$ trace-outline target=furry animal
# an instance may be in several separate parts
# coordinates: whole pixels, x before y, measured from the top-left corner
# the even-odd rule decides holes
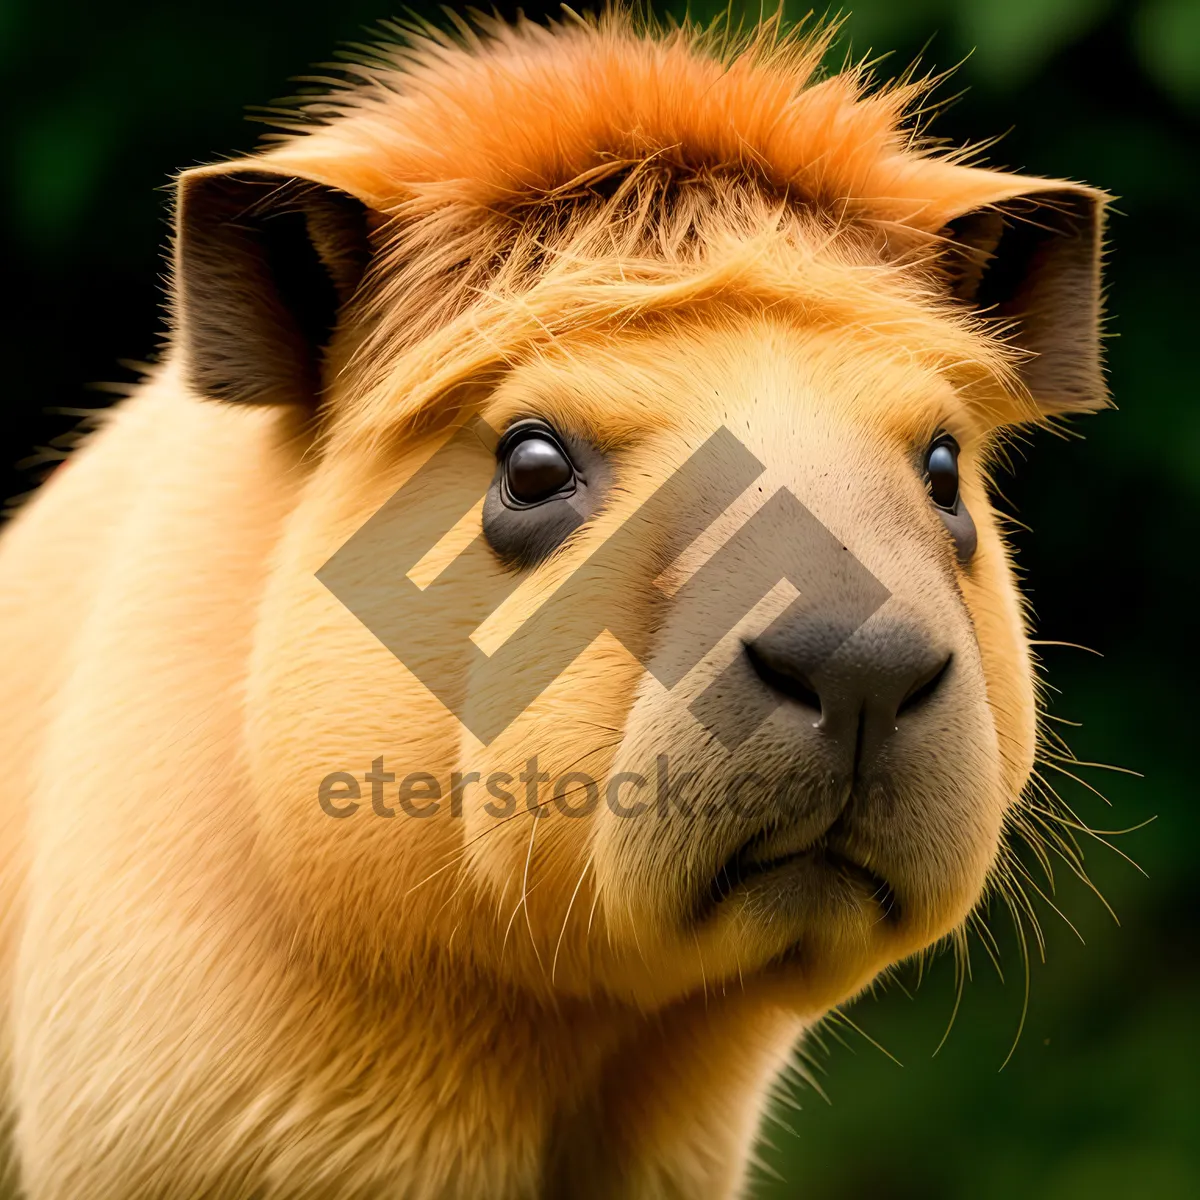
[[[739,1194],[768,1090],[806,1027],[897,961],[957,933],[999,871],[1036,751],[1036,701],[1023,612],[986,478],[1011,430],[1105,405],[1098,339],[1103,194],[1081,184],[993,172],[923,143],[905,122],[921,83],[872,89],[860,70],[820,74],[830,34],[656,32],[614,12],[599,19],[415,31],[373,51],[256,156],[187,171],[178,180],[169,349],[158,368],[16,518],[0,546],[0,753],[9,773],[0,812],[0,1040],[14,1171],[29,1200],[173,1197],[727,1197]],[[807,511],[826,531],[835,556],[800,588],[788,533]],[[688,495],[630,526],[695,461]],[[412,562],[387,555],[408,543],[431,552]],[[694,459],[723,430],[724,458]],[[755,524],[773,503],[793,524]],[[516,716],[480,724],[517,695]],[[621,556],[603,549],[632,528]]]

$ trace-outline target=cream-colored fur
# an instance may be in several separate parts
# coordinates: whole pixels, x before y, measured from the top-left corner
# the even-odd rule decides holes
[[[492,28],[463,45],[430,41],[371,69],[316,128],[267,152],[262,169],[349,192],[373,214],[373,288],[343,311],[316,420],[297,406],[229,404],[199,396],[189,373],[186,306],[166,361],[19,515],[0,545],[0,754],[9,771],[0,813],[0,1041],[15,1163],[29,1200],[129,1197],[722,1197],[739,1193],[767,1091],[804,1027],[894,963],[959,928],[981,895],[1033,762],[1036,706],[1021,608],[985,478],[1006,427],[1103,401],[1066,376],[1060,391],[1031,394],[1006,328],[955,303],[938,268],[949,221],[1027,195],[1101,200],[1087,189],[985,171],[923,154],[898,129],[905,93],[863,97],[857,76],[810,82],[821,45],[715,47],[693,34],[643,34],[613,16],[596,26]],[[887,812],[864,822],[860,852],[897,892],[902,916],[886,921],[868,896],[814,893],[808,907],[765,909],[734,895],[702,923],[688,922],[688,899],[729,852],[732,831],[718,822],[622,820],[602,806],[587,818],[488,815],[479,789],[464,788],[462,817],[330,819],[316,801],[330,771],[362,775],[379,756],[394,772],[518,771],[533,752],[547,774],[647,772],[661,752],[712,792],[739,762],[716,754],[685,706],[788,597],[769,596],[671,693],[604,633],[505,731],[485,747],[319,583],[315,573],[469,415],[496,429],[533,414],[602,448],[614,483],[604,509],[526,578],[477,637],[498,647],[715,428],[727,426],[768,469],[656,583],[655,548],[594,582],[596,603],[630,607],[651,654],[677,586],[779,486],[791,489],[891,592],[890,608],[937,630],[954,655],[953,695],[936,730],[910,736]],[[960,566],[913,459],[940,429],[962,444],[962,492],[980,533],[974,560]],[[490,478],[495,460],[483,444],[440,459],[436,479]],[[442,629],[404,630],[416,651],[437,655]],[[755,765],[787,758],[778,736]]]

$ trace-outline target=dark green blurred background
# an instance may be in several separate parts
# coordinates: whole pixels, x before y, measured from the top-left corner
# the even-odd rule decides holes
[[[1194,381],[1200,344],[1194,298],[1200,273],[1200,0],[861,0],[844,29],[853,53],[894,51],[879,70],[897,72],[921,52],[938,68],[963,63],[942,97],[969,88],[935,128],[954,142],[1007,133],[991,157],[998,165],[1095,182],[1120,196],[1111,231],[1109,359],[1118,410],[1075,423],[1084,440],[1037,435],[1003,492],[1032,530],[1016,537],[1041,638],[1085,643],[1104,657],[1056,647],[1043,650],[1057,715],[1083,724],[1066,732],[1078,757],[1138,768],[1145,780],[1087,770],[1113,807],[1066,779],[1063,795],[1091,825],[1110,830],[1158,819],[1116,842],[1148,872],[1147,879],[1102,845],[1088,848],[1088,867],[1120,918],[1118,927],[1093,895],[1063,870],[1056,901],[1087,941],[1084,946],[1044,903],[1047,963],[1033,962],[1027,1022],[1014,1055],[1001,1072],[1022,1015],[1024,975],[1005,913],[993,914],[1007,982],[1002,983],[976,943],[973,978],[945,1047],[932,1057],[954,1005],[953,969],[943,957],[914,992],[915,976],[849,1009],[852,1020],[905,1065],[898,1067],[861,1035],[845,1029],[815,1055],[827,1101],[803,1084],[765,1136],[760,1195],[824,1198],[1200,1197],[1198,870],[1200,815],[1193,780],[1196,734],[1200,412]],[[114,0],[110,4],[0,0],[4,270],[9,316],[0,323],[5,375],[3,493],[17,493],[36,475],[74,419],[51,411],[104,404],[92,385],[135,377],[120,360],[150,361],[161,337],[160,281],[167,178],[180,167],[252,147],[260,130],[242,114],[289,92],[289,80],[387,12],[387,0],[216,0],[200,5]]]

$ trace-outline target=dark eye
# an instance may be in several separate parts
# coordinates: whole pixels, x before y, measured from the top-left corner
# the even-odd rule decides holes
[[[958,444],[949,434],[942,434],[933,441],[925,456],[925,471],[930,497],[943,523],[953,539],[958,560],[964,565],[970,562],[977,548],[977,531],[970,513],[963,502],[959,492]]]
[[[929,483],[931,499],[936,506],[950,513],[956,509],[959,495],[958,444],[948,435],[937,440],[929,450],[926,460],[926,473]]]
[[[575,472],[563,449],[547,432],[534,429],[513,440],[503,451],[503,479],[505,499],[518,507],[534,505],[573,490]]]
[[[523,570],[543,562],[601,507],[611,482],[611,471],[604,454],[579,434],[559,433],[540,419],[530,418],[515,423],[500,439],[496,449],[496,473],[484,501],[481,532],[504,566]]]

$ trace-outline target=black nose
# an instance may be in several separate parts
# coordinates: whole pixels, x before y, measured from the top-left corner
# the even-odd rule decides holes
[[[877,752],[908,712],[914,712],[934,695],[949,673],[951,654],[924,630],[909,622],[881,620],[882,613],[848,637],[835,621],[812,615],[771,627],[744,647],[756,674],[774,690],[820,714],[817,726],[835,739],[857,764],[864,754]]]

